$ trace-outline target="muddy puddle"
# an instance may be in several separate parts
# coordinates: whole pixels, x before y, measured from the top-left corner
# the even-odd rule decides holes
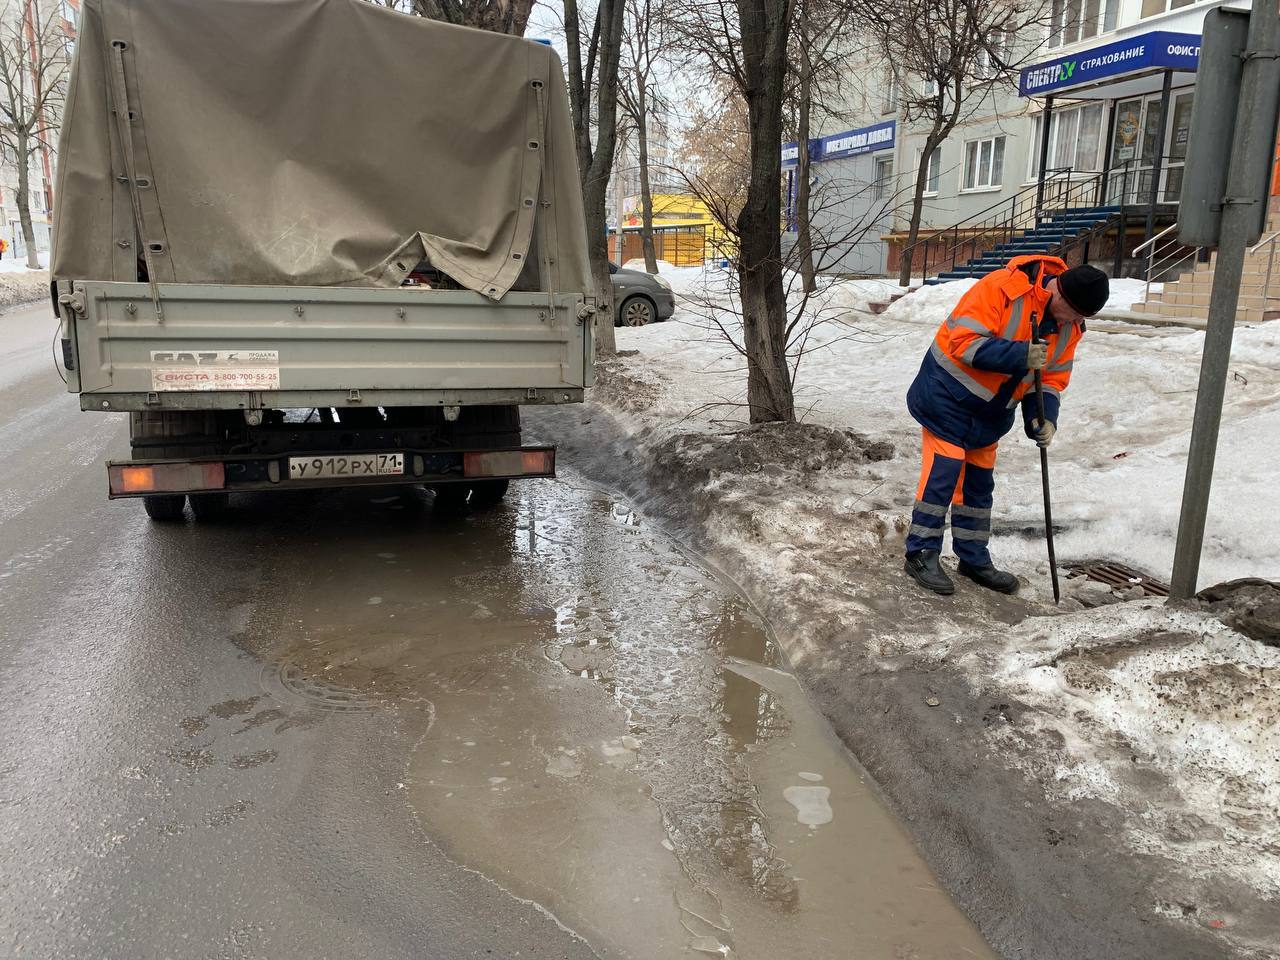
[[[268,660],[263,687],[276,699],[300,698],[330,710],[392,709],[411,733],[400,789],[421,826],[452,858],[546,909],[604,956],[657,960],[681,956],[922,960],[994,956],[935,879],[870,783],[810,706],[755,613],[715,576],[677,549],[628,504],[570,481],[523,485],[502,508],[457,522],[438,521],[411,499],[353,497],[341,518],[298,531],[306,568],[287,611],[250,642]]]

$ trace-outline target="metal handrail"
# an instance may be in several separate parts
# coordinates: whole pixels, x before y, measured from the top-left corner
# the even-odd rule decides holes
[[[1177,253],[1176,251],[1149,265],[1146,280],[1144,294],[1144,301],[1150,300],[1150,288],[1156,276],[1166,273],[1176,264],[1189,258],[1195,258],[1201,251],[1202,247],[1196,247],[1187,252]],[[1179,276],[1173,277],[1175,281],[1180,279],[1180,270]]]
[[[1150,247],[1144,285],[1144,301],[1150,301],[1150,289],[1156,275],[1165,271],[1175,264],[1190,257],[1196,257],[1202,248],[1198,246],[1185,250],[1183,245],[1175,239],[1170,241],[1163,254],[1158,256],[1158,242],[1178,229],[1180,225],[1176,222],[1148,240],[1134,248],[1133,254],[1137,255],[1145,248]]]
[[[917,248],[923,246],[925,254],[921,268],[921,277],[926,280],[930,265],[929,248],[948,233],[952,236],[953,246],[943,251],[940,261],[951,255],[954,268],[956,250],[965,244],[986,236],[1001,228],[1012,229],[1018,218],[1018,204],[1032,200],[1039,184],[1026,187],[1009,198],[1003,199],[940,231],[935,231],[926,237],[920,237],[911,245],[904,248],[902,256],[910,256],[913,262]],[[1069,166],[1045,171],[1047,180],[1066,173],[1068,180],[1074,169]],[[961,232],[971,233],[962,241],[958,238]]]
[[[1280,238],[1280,231],[1276,231],[1262,239],[1247,251],[1249,255],[1255,254],[1258,250],[1270,243],[1274,247],[1275,241]]]
[[[1135,247],[1132,252],[1135,257],[1145,248],[1154,244],[1171,232],[1177,229],[1180,224],[1174,223],[1143,243]],[[1280,235],[1279,231],[1277,235]]]
[[[1041,183],[1033,184],[951,226],[931,232],[928,237],[919,237],[911,246],[904,248],[902,255],[910,258],[914,269],[917,252],[923,247],[923,258],[919,265],[921,280],[927,279],[931,269],[937,269],[949,259],[953,270],[966,253],[978,254],[987,242],[1008,242],[1031,224],[1037,224],[1047,211],[1069,208],[1073,203],[1087,203],[1093,206],[1105,206],[1109,201],[1107,194],[1112,176],[1123,170],[1123,185],[1119,203],[1118,223],[1122,232],[1125,218],[1124,211],[1131,161],[1126,161],[1120,168],[1098,171],[1077,171],[1071,166],[1046,170],[1043,183],[1055,185],[1052,194],[1046,197],[1041,194]],[[1096,231],[1059,242],[1057,253],[1063,256],[1069,246],[1087,241]],[[931,254],[937,244],[943,246],[942,255]]]
[[[1022,229],[1026,223],[1038,221],[1044,210],[1043,206],[1033,206],[1019,217],[1017,210],[1017,202],[1036,187],[1030,187],[1005,202],[1010,204],[1010,214],[1008,219],[994,224],[986,230],[971,234],[962,240],[958,238],[958,225],[952,228],[956,242],[950,249],[944,252],[943,259],[950,253],[954,265],[957,251],[963,246],[972,244],[976,245],[976,241],[990,237],[998,231],[1002,231],[1006,240]],[[1067,189],[1058,195],[1055,202],[1069,206],[1071,201],[1083,198],[1089,189],[1099,182],[1100,174],[1094,175],[1087,180],[1072,184],[1070,178],[1073,168],[1065,167],[1054,170],[1055,174],[1066,173]]]
[[[1275,231],[1248,250],[1250,257],[1264,246],[1269,245],[1270,249],[1267,269],[1262,292],[1262,297],[1264,301],[1272,299],[1280,299],[1280,297],[1272,297],[1269,293],[1275,259],[1276,241],[1280,236],[1280,231]]]

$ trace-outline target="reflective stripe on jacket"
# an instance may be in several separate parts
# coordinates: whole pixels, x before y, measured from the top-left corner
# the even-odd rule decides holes
[[[1041,338],[1048,344],[1048,361],[1043,371],[1046,418],[1057,425],[1060,395],[1069,382],[1076,347],[1083,332],[1083,325],[1069,324],[1062,330],[1047,309],[1051,297],[1044,285],[1067,268],[1061,259],[1043,256],[1025,256],[1012,259],[1007,266],[984,277],[966,293],[950,316],[941,324],[908,395],[908,407],[919,423],[948,441],[969,449],[993,443],[1012,426],[1015,408],[1022,402],[1027,428],[1036,415],[1032,372],[1027,369],[1027,355],[1033,314],[1039,319]]]

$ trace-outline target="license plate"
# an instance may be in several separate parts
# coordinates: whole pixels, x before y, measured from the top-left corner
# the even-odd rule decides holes
[[[356,478],[399,475],[404,475],[404,453],[391,453],[312,457],[289,457],[289,476],[291,480],[306,480],[343,477]]]

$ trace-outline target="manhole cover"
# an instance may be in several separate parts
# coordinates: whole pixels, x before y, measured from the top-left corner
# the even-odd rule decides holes
[[[288,662],[274,666],[266,665],[262,673],[262,685],[267,692],[284,701],[339,712],[361,712],[373,709],[375,704],[357,690],[336,685],[311,677],[298,665]]]
[[[1084,576],[1107,585],[1117,590],[1124,590],[1139,585],[1148,596],[1161,597],[1169,597],[1169,585],[1117,561],[1089,561],[1079,563],[1067,564],[1063,566],[1070,576]]]

